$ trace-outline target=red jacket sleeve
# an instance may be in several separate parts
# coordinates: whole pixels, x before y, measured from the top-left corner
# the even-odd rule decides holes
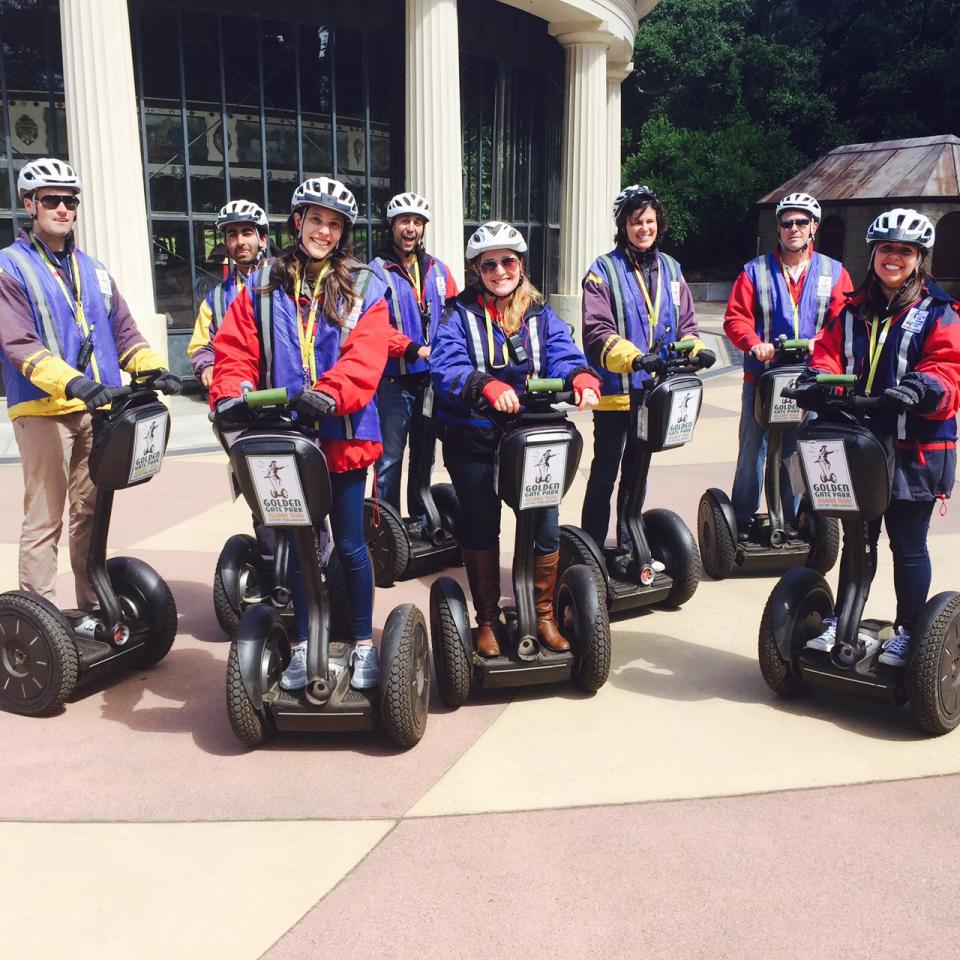
[[[406,352],[412,341],[402,332],[391,326],[392,331],[390,335],[387,347],[387,353],[390,358],[404,358]]]
[[[446,295],[447,299],[455,297],[460,293],[457,283],[448,266],[445,274],[447,274]]]
[[[315,382],[314,389],[329,396],[335,401],[338,415],[347,415],[362,409],[372,400],[383,373],[387,358],[388,344],[391,337],[388,307],[385,298],[381,298],[362,314],[355,327],[344,341],[338,361]],[[222,330],[216,339],[222,337]]]
[[[822,328],[811,341],[811,366],[820,372],[840,374],[845,372],[843,361],[842,348],[843,329],[840,319],[846,306],[845,298],[838,306],[832,301]]]
[[[241,392],[240,386],[245,380],[257,387],[259,383],[260,346],[255,322],[253,306],[248,291],[245,287],[238,297],[233,301],[213,342],[214,352],[214,373],[209,395],[211,408],[222,398],[240,396]]]
[[[952,304],[925,340],[923,354],[915,369],[919,373],[935,378],[943,385],[944,395],[937,409],[930,413],[921,415],[928,419],[945,420],[956,416],[960,407],[960,318],[957,304]]]
[[[837,282],[832,290],[830,302],[828,306],[828,316],[839,316],[843,311],[846,305],[847,297],[854,289],[853,283],[846,269],[841,267],[840,275]]]
[[[754,311],[755,288],[745,271],[742,271],[734,283],[725,312],[723,328],[726,335],[733,345],[745,353],[762,341],[756,330],[756,319]]]

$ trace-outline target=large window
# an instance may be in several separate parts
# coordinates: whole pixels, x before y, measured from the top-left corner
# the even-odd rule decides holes
[[[548,35],[544,21],[491,0],[460,0],[460,58],[463,128],[465,235],[469,236],[476,226],[490,219],[507,219],[525,234],[529,248],[528,261],[533,281],[546,293],[556,292],[559,263],[559,228],[563,61],[562,47]]]
[[[306,176],[335,175],[354,192],[360,209],[354,242],[356,255],[369,260],[380,241],[385,203],[402,182],[402,5],[384,0],[366,0],[349,8],[320,0],[307,4],[276,0],[268,5],[250,0],[234,0],[229,5],[211,0],[130,0],[131,17],[158,311],[168,314],[171,358],[182,356],[201,299],[222,277],[222,253],[213,224],[217,210],[229,199],[254,200],[268,211],[276,244],[286,244],[285,228],[292,191]]]

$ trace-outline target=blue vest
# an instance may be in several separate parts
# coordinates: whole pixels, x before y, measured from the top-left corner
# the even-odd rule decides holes
[[[675,259],[661,252],[658,253],[660,298],[659,314],[651,337],[649,313],[633,267],[620,248],[598,258],[592,263],[589,271],[604,279],[610,290],[613,315],[619,335],[632,343],[644,352],[649,352],[651,345],[663,336],[665,344],[676,340],[679,296],[674,297],[674,285],[682,279],[681,266]],[[638,389],[650,375],[644,372],[621,374],[594,367],[602,382],[603,396],[627,394],[631,386]]]
[[[247,280],[262,351],[260,388],[285,387],[292,394],[310,386],[305,384],[299,338],[302,322],[292,297],[279,288],[270,293],[263,289],[269,284],[270,264],[263,264]],[[339,358],[342,345],[361,317],[385,295],[386,289],[383,283],[367,269],[356,271],[353,280],[360,298],[349,313],[342,328],[334,324],[318,309],[314,345],[315,362],[318,376],[331,369]],[[367,406],[348,416],[324,417],[319,423],[319,438],[325,440],[357,440],[382,441],[375,397]]]
[[[388,289],[387,300],[391,322],[395,328],[419,345],[428,344],[433,340],[446,300],[447,268],[439,261],[429,256],[427,267],[421,281],[426,303],[427,317],[423,319],[413,286],[398,263],[377,256],[370,265],[378,277],[386,283]],[[410,363],[402,358],[389,357],[384,371],[386,376],[424,373],[429,370],[429,361],[418,358]]]
[[[773,342],[780,334],[792,339],[797,338],[810,339],[820,330],[829,306],[833,290],[840,278],[842,266],[839,262],[815,252],[809,262],[798,308],[798,330],[794,330],[793,303],[782,266],[774,253],[770,252],[747,263],[743,269],[754,286],[755,294],[754,318],[756,332],[763,342]],[[758,375],[766,369],[765,364],[748,353],[744,357],[744,373]]]
[[[37,335],[52,354],[72,366],[76,365],[85,334],[81,333],[74,316],[72,294],[69,305],[49,265],[29,241],[22,237],[0,252],[0,268],[25,288],[34,318]],[[113,311],[111,282],[107,267],[75,248],[81,288],[83,306],[88,328],[93,327],[93,360],[81,374],[110,386],[121,386],[120,371],[111,318]],[[11,363],[5,353],[1,353],[8,407],[49,396],[46,392],[38,388]]]
[[[205,298],[211,311],[210,336],[211,341],[222,323],[227,311],[239,294],[241,287],[239,281],[239,271],[234,267],[227,278],[211,290]],[[253,276],[256,271],[252,271],[249,276]]]

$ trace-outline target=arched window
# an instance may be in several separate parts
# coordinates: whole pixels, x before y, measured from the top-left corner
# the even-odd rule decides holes
[[[821,223],[817,235],[817,249],[823,255],[842,262],[845,231],[845,224],[842,218],[836,214],[830,214]]]
[[[960,210],[944,215],[936,224],[936,236],[933,254],[932,269],[933,276],[938,280],[949,281],[960,281]]]

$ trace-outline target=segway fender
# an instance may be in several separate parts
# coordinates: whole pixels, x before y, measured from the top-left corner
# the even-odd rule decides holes
[[[735,544],[737,541],[737,528],[736,517],[730,499],[724,491],[718,488],[709,488],[707,492],[712,496],[719,507],[730,531],[731,536]]]
[[[67,631],[72,633],[70,626],[64,617],[61,611],[54,603],[38,594],[29,591],[19,590],[9,590],[1,592],[0,596],[5,597],[13,596],[22,597],[42,607],[53,617],[61,623]]]
[[[603,552],[590,535],[585,532],[582,528],[567,524],[563,527],[570,532],[579,542],[582,547],[586,549],[596,562],[597,569],[605,585],[609,590],[610,578]]]
[[[263,652],[273,630],[284,630],[280,612],[276,608],[263,604],[257,604],[245,610],[238,624],[235,639],[238,660],[243,684],[248,697],[253,707],[259,711],[263,708],[262,672]]]
[[[381,676],[386,677],[390,676],[393,663],[403,631],[403,626],[414,604],[408,603],[395,607],[389,615],[382,631],[380,647]]]
[[[459,584],[450,577],[439,577],[432,586],[432,590],[440,591],[456,625],[459,638],[468,662],[472,664],[474,650],[468,605],[463,591]]]
[[[778,650],[784,662],[790,663],[797,652],[791,648],[795,613],[798,602],[816,588],[821,587],[829,592],[829,587],[822,575],[811,569],[803,567],[796,567],[787,571],[774,588],[769,601],[772,618],[772,623]]]
[[[166,584],[157,572],[147,563],[137,558],[120,556],[111,558],[107,562],[107,570],[111,583],[118,582],[126,582],[135,584],[138,589],[143,592],[144,598],[151,609],[161,608],[164,603],[166,596]]]
[[[239,596],[239,572],[250,555],[252,538],[247,535],[235,534],[228,539],[221,552],[220,559],[220,565],[221,578],[226,596],[231,599]]]

